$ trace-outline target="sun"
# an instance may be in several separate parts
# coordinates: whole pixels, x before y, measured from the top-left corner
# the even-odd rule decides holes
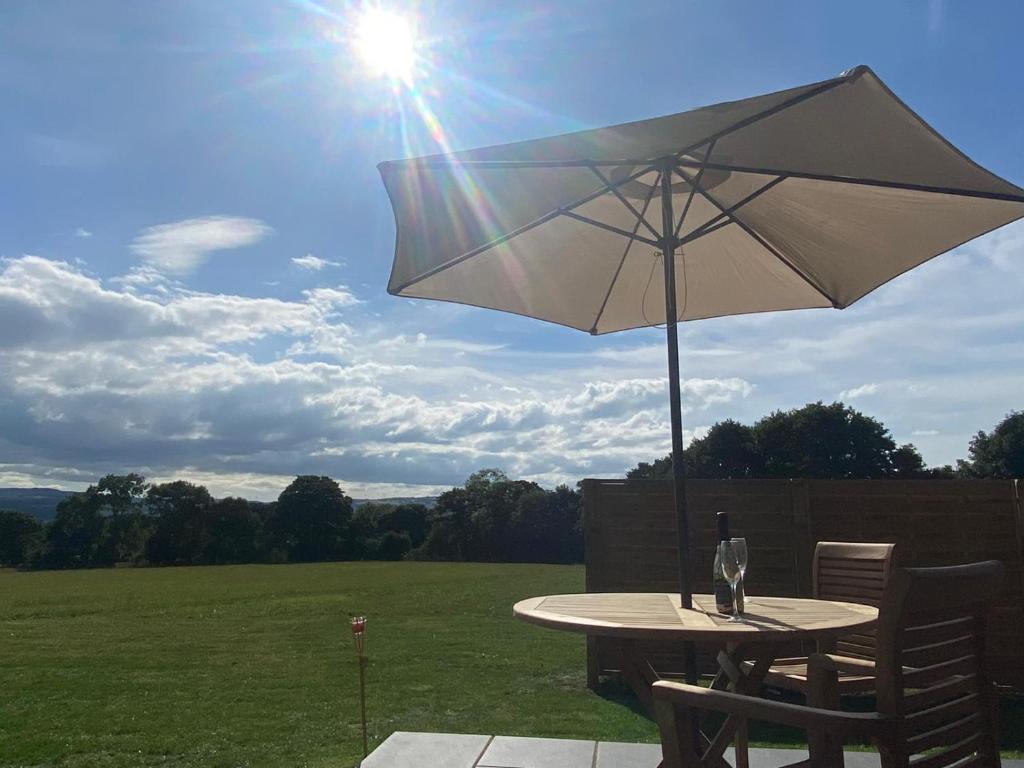
[[[417,55],[417,43],[413,19],[378,7],[372,7],[363,11],[356,23],[354,41],[355,52],[369,71],[376,76],[382,76],[411,85],[416,75]]]

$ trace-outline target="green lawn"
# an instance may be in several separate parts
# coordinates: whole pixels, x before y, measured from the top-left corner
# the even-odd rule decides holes
[[[369,711],[372,746],[397,729],[651,740],[655,727],[628,708],[594,695],[585,688],[583,637],[531,627],[511,618],[512,603],[530,595],[582,590],[582,567],[411,563],[344,563],[336,564],[116,570],[0,574],[0,765],[134,766],[144,764],[223,766],[351,766],[359,758],[358,673],[348,622],[349,613],[368,615]]]
[[[585,688],[583,637],[528,626],[511,618],[511,604],[525,596],[582,590],[582,567],[413,563],[347,563],[333,564],[17,573],[0,573],[0,765],[121,766],[352,766],[361,753],[358,717],[358,673],[348,625],[349,613],[368,615],[370,748],[397,729],[655,741],[656,728],[610,692],[601,697]]]

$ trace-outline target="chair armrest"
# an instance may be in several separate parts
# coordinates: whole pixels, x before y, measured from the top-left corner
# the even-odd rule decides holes
[[[872,676],[876,675],[876,666],[875,661],[844,656],[836,654],[811,654],[808,658],[808,668],[816,667],[835,672],[844,672]]]
[[[887,736],[892,734],[897,721],[893,718],[875,713],[849,713],[772,701],[727,692],[667,681],[659,681],[653,684],[652,690],[656,705],[660,702],[731,714],[750,719],[777,723],[805,729],[827,729],[838,736]]]

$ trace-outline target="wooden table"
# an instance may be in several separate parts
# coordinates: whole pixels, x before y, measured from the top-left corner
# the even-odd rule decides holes
[[[612,638],[621,653],[624,679],[648,711],[654,714],[651,686],[659,677],[640,649],[640,641],[661,639],[701,644],[718,648],[719,672],[712,685],[746,695],[758,695],[765,676],[782,646],[801,639],[815,640],[820,651],[829,651],[836,637],[871,625],[877,620],[878,610],[866,605],[810,599],[747,596],[743,623],[732,622],[716,612],[713,595],[693,595],[694,610],[680,608],[680,595],[668,593],[589,593],[534,597],[518,602],[513,609],[514,615],[524,621],[550,628]],[[743,719],[729,717],[712,737],[700,733],[706,758],[727,765],[720,755],[735,738],[738,767],[746,765],[746,728]]]

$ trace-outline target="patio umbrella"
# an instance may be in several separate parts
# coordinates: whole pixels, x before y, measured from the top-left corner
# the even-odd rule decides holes
[[[677,322],[710,317],[801,308],[845,308],[880,285],[939,254],[1024,215],[1024,191],[971,161],[898,99],[870,69],[862,65],[836,78],[774,93],[657,118],[552,137],[379,164],[379,169],[394,209],[398,241],[388,292],[399,296],[455,302],[525,315],[595,334],[666,324],[681,603],[690,608],[689,527],[685,498]]]

